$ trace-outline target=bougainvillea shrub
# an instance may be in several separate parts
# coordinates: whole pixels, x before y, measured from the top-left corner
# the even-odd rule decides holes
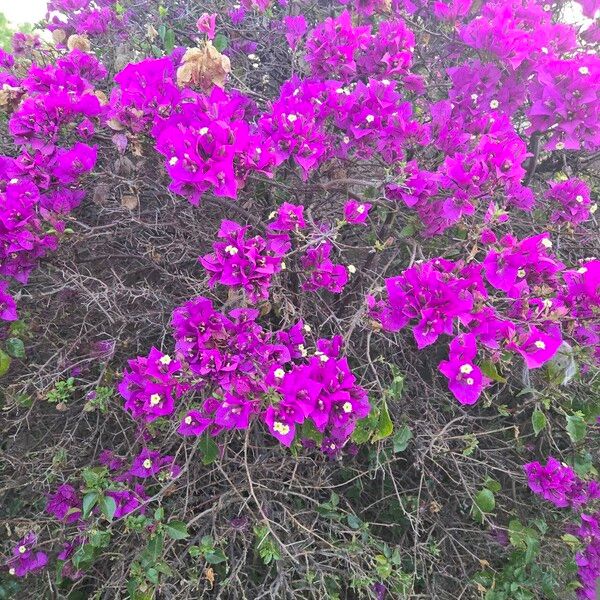
[[[596,212],[600,186],[600,5],[596,2],[369,0],[244,0],[237,2],[170,0],[52,0],[36,34],[15,33],[12,52],[0,55],[0,598],[259,599],[597,599],[600,592],[600,237]]]

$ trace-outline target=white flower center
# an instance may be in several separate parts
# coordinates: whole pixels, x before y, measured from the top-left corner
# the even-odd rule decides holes
[[[288,426],[287,424],[277,421],[275,423],[274,421],[273,429],[277,432],[284,436],[288,434],[290,430],[289,424]]]
[[[465,364],[463,364],[460,368],[460,373],[469,375],[468,374],[472,373],[473,369],[472,365],[467,363]]]
[[[19,545],[18,551],[20,554],[24,554],[27,550],[27,547],[25,545],[21,545],[20,547]]]
[[[191,424],[193,420],[191,416],[189,416],[189,415],[185,417],[184,422],[188,425],[190,425]]]
[[[474,380],[470,377],[466,379],[466,384],[470,386],[474,384]]]
[[[356,273],[357,270],[355,266],[351,264],[352,265],[348,265],[347,270],[348,268],[349,273],[352,274]]]
[[[365,212],[366,208],[363,204],[359,204],[361,205],[358,205],[357,209],[356,209],[359,214],[363,214]]]
[[[342,407],[344,413],[348,414],[352,412],[352,404],[349,402],[345,402]]]
[[[577,195],[575,199],[577,203],[582,203],[584,199],[582,195]]]
[[[538,340],[534,342],[534,344],[537,349],[544,350],[546,347],[545,343],[541,340]]]
[[[239,251],[238,248],[235,247],[231,245],[229,245],[225,247],[225,252],[231,255],[232,256],[236,255]]]
[[[552,241],[547,238],[543,238],[541,242],[544,247],[548,249],[552,247]]]
[[[143,467],[146,469],[150,469],[152,467],[152,463],[151,459],[147,458],[149,459],[145,459],[143,463]]]
[[[171,357],[168,355],[163,355],[159,360],[159,362],[163,365],[169,365],[172,361]]]
[[[151,406],[155,406],[159,404],[161,402],[161,398],[160,394],[155,393],[150,396],[150,404]]]
[[[278,379],[280,379],[284,377],[285,375],[285,371],[281,368],[279,368],[274,371],[274,377]]]
[[[376,118],[372,115],[371,114],[367,115],[365,119],[368,123],[372,123],[375,119]]]
[[[209,129],[208,127],[202,127],[199,131],[199,135],[201,136],[205,136],[208,133]]]
[[[497,100],[493,99],[490,103],[490,108],[494,109],[498,108],[499,104],[499,103]]]
[[[292,113],[287,116],[287,120],[291,123],[293,123],[298,119],[297,115],[296,115]]]
[[[169,160],[169,165],[172,166],[176,165],[177,164],[179,160],[178,157],[174,156]]]
[[[578,70],[581,75],[587,75],[589,74],[589,70],[588,67],[584,66],[583,66],[578,69]]]

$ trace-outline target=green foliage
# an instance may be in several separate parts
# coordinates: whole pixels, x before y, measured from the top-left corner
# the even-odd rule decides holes
[[[536,600],[541,597],[548,600],[557,598],[555,590],[559,589],[555,573],[542,569],[535,561],[539,554],[540,548],[540,536],[545,533],[547,526],[544,521],[534,521],[536,529],[522,524],[519,520],[515,519],[509,523],[509,540],[514,549],[502,569],[498,571],[487,569],[478,573],[473,580],[484,592],[483,596],[484,600]]]
[[[197,558],[201,557],[209,564],[215,565],[226,562],[227,558],[222,549],[216,546],[212,536],[203,536],[199,545],[190,547],[189,552],[190,556]]]
[[[48,392],[47,401],[54,404],[66,404],[71,398],[75,390],[75,380],[72,376],[67,379],[58,381],[52,389]]]
[[[262,562],[266,565],[268,565],[274,561],[278,561],[282,559],[281,550],[278,543],[271,535],[269,528],[266,524],[259,524],[254,527],[255,543],[255,549]]]

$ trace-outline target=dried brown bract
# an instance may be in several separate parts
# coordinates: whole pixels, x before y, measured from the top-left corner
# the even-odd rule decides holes
[[[189,48],[183,56],[182,63],[177,72],[177,81],[179,85],[183,87],[193,85],[209,91],[214,85],[223,88],[228,75],[231,71],[231,67],[229,58],[221,53],[214,47],[210,41],[206,41],[200,47],[194,48]]]

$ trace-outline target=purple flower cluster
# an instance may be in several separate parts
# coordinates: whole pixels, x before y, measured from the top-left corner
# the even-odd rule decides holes
[[[192,403],[182,414],[178,431],[183,436],[197,436],[206,431],[214,437],[224,430],[248,428],[254,416],[265,422],[271,433],[285,445],[291,445],[296,436],[298,426],[309,418],[327,442],[328,453],[343,449],[359,419],[368,415],[370,408],[366,392],[357,384],[346,359],[340,357],[341,338],[317,340],[315,353],[309,357],[304,332],[311,330],[301,322],[289,329],[270,334],[257,323],[258,311],[250,309],[236,309],[225,315],[214,310],[211,300],[199,297],[173,311],[173,324],[177,362],[168,375],[163,373],[158,392],[155,381],[166,368],[160,366],[162,355],[153,349],[149,357],[130,362],[131,370],[126,372],[119,388],[126,402],[126,407],[134,416],[148,422],[154,418],[152,398],[168,398],[186,401],[187,394],[181,394],[181,390],[189,391]],[[135,474],[141,476],[139,470],[148,461],[146,469],[158,469],[161,465],[145,454],[136,464]],[[164,416],[175,412],[172,399]],[[202,401],[195,400],[196,394],[202,394]]]
[[[368,298],[371,313],[387,331],[397,331],[411,324],[415,340],[419,349],[432,344],[443,334],[454,336],[457,328],[469,333],[455,337],[450,345],[450,359],[440,364],[440,370],[449,380],[450,390],[461,403],[472,405],[488,382],[473,363],[478,342],[485,346],[493,361],[499,360],[501,351],[508,350],[519,353],[529,369],[539,368],[553,358],[564,339],[560,324],[567,313],[576,316],[580,324],[575,333],[583,345],[591,347],[597,358],[600,340],[596,314],[599,303],[600,261],[591,260],[577,270],[568,270],[550,254],[551,243],[546,233],[521,240],[508,235],[501,240],[497,249],[490,249],[481,263],[452,262],[441,258],[415,265],[398,276],[386,280],[387,298],[384,302]],[[492,307],[489,301],[496,298],[499,291],[505,293],[504,315]],[[496,244],[496,237],[487,233],[487,244]],[[542,289],[547,290],[544,297],[534,296]],[[482,308],[483,300],[488,305]]]
[[[550,182],[550,188],[545,197],[551,202],[554,209],[549,219],[553,222],[565,222],[575,224],[581,223],[589,219],[591,215],[591,207],[590,190],[587,184],[579,179],[573,178],[565,181],[557,182]]]
[[[578,574],[582,587],[577,590],[577,597],[582,600],[597,600],[598,588],[600,580],[600,512],[589,515],[585,513],[581,514],[581,525],[577,528],[573,528],[573,534],[580,539],[583,545],[583,549],[575,554],[575,560],[578,570]]]
[[[221,224],[218,236],[222,241],[213,243],[213,253],[200,257],[199,261],[210,275],[209,284],[212,288],[217,283],[243,290],[251,304],[268,298],[272,277],[283,268],[284,264],[282,258],[290,246],[287,236],[270,236],[266,240],[260,236],[245,238],[249,227],[243,227],[236,222],[224,220]]]
[[[125,401],[125,408],[136,419],[142,418],[146,422],[150,422],[159,418],[171,415],[175,408],[175,400],[181,396],[186,386],[181,383],[181,363],[153,347],[148,356],[129,361],[130,371],[127,371],[118,388]]]
[[[594,500],[600,499],[600,485],[597,481],[583,482],[570,467],[550,456],[545,466],[537,462],[526,463],[523,467],[527,476],[529,486],[532,491],[546,500],[561,508],[569,507],[574,508],[579,508]]]
[[[21,539],[13,549],[13,556],[8,560],[6,564],[9,574],[19,577],[23,577],[31,572],[35,572],[42,569],[48,562],[48,558],[47,554],[41,551],[36,551],[37,539],[37,535],[31,532]]]

